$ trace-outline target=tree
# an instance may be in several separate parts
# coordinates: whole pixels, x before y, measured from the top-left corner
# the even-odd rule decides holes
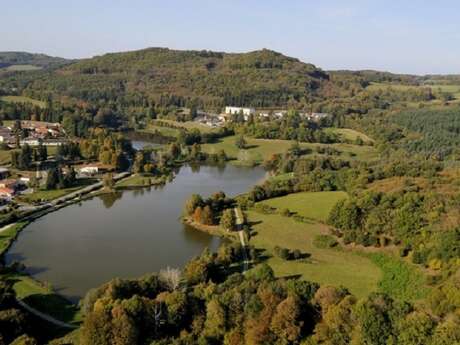
[[[213,214],[211,207],[208,205],[206,205],[203,209],[202,213],[201,214],[201,223],[205,225],[211,225],[214,223]]]
[[[40,143],[37,149],[37,157],[39,161],[46,161],[48,156],[47,155],[47,150],[46,146],[45,146],[41,143]]]
[[[277,306],[275,314],[273,315],[270,327],[273,333],[277,336],[278,340],[277,344],[289,344],[296,343],[300,338],[304,321],[301,321],[300,301],[293,296],[289,296]]]
[[[115,184],[115,182],[113,178],[113,174],[112,173],[108,173],[103,176],[103,184],[104,188],[108,190],[112,190]]]
[[[181,278],[181,273],[180,269],[167,267],[168,268],[160,270],[159,274],[159,278],[161,282],[162,282],[167,286],[170,291],[172,291],[176,290],[179,286]]]
[[[223,307],[220,302],[216,299],[212,299],[207,305],[206,315],[205,330],[206,335],[213,338],[217,339],[221,339],[225,333],[225,323],[226,325],[225,311]]]
[[[58,167],[48,170],[46,182],[45,186],[47,190],[49,190],[56,189],[60,181],[60,172]]]
[[[234,230],[236,223],[235,213],[233,209],[225,209],[221,217],[220,224],[225,230],[230,231]]]
[[[239,149],[245,149],[247,144],[247,143],[243,135],[239,135],[241,136],[238,136],[235,142],[236,147]]]
[[[201,206],[198,206],[195,210],[193,214],[193,218],[196,223],[201,223],[202,221],[202,216],[203,210]]]
[[[187,215],[191,216],[195,211],[196,208],[203,205],[203,201],[202,197],[198,194],[192,194],[190,198],[186,201],[185,207],[185,211]]]

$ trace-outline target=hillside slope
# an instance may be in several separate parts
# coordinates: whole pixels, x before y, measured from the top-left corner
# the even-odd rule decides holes
[[[24,52],[0,52],[0,69],[9,68],[13,66],[29,66],[39,68],[47,68],[58,67],[62,66],[71,62],[72,61],[63,58],[57,57],[53,57],[43,54],[36,54]]]
[[[329,78],[328,74],[314,66],[269,50],[263,50],[239,54],[204,51],[181,51],[162,48],[150,48],[137,51],[107,54],[89,59],[82,60],[62,68],[53,73],[33,81],[28,87],[29,92],[33,92],[40,96],[44,93],[55,92],[78,99],[93,101],[102,99],[129,102],[137,102],[141,99],[152,99],[158,102],[177,103],[196,98],[200,102],[208,105],[219,106],[226,104],[263,106],[278,106],[286,104],[290,99],[300,99],[304,97],[312,97],[320,93],[323,85]]]

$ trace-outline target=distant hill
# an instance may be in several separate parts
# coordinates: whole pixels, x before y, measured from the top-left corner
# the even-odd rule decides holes
[[[285,105],[290,99],[299,100],[305,97],[314,97],[321,93],[323,85],[329,81],[329,75],[315,66],[270,50],[265,49],[246,53],[228,53],[205,51],[183,51],[164,48],[151,48],[132,52],[112,53],[88,59],[81,60],[59,69],[44,78],[33,80],[27,87],[28,91],[40,97],[45,93],[58,94],[89,101],[112,100],[128,103],[139,102],[143,99],[155,100],[155,102],[175,103],[179,105],[184,102],[192,100],[211,106],[220,106],[227,104],[266,107]]]
[[[57,57],[53,57],[43,54],[36,54],[24,52],[0,52],[0,69],[17,70],[25,70],[44,69],[56,67],[60,67],[69,63],[73,61],[62,58]]]

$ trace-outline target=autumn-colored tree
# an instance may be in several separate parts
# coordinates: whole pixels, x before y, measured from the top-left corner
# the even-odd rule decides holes
[[[233,209],[225,209],[221,217],[220,224],[225,230],[230,231],[234,230],[236,223],[235,214]]]
[[[185,211],[187,215],[193,215],[193,214],[198,206],[202,206],[203,204],[203,200],[201,196],[197,194],[192,194],[190,198],[186,201],[185,207]]]
[[[278,305],[271,321],[270,329],[276,336],[278,340],[276,344],[285,345],[296,343],[300,339],[304,322],[301,319],[300,300],[292,296],[289,296]]]
[[[225,312],[224,308],[218,300],[214,298],[207,304],[206,311],[205,334],[210,337],[220,341],[225,333],[226,323],[226,319]]]
[[[201,215],[201,223],[207,225],[211,225],[214,223],[213,214],[211,207],[208,205],[206,205],[203,209]]]
[[[198,206],[195,210],[193,214],[193,218],[195,222],[200,223],[202,222],[202,216],[203,210],[201,206]]]

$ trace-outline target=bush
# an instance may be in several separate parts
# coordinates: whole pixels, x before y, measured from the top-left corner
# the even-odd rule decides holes
[[[291,258],[291,253],[289,250],[289,249],[277,246],[275,246],[274,251],[277,256],[284,260],[290,260]]]
[[[282,216],[289,217],[291,216],[291,213],[289,209],[287,208],[283,208],[285,209],[282,209],[280,213]]]
[[[325,249],[330,248],[332,248],[338,245],[338,244],[337,240],[333,237],[329,235],[318,235],[314,238],[313,243],[317,248]]]

